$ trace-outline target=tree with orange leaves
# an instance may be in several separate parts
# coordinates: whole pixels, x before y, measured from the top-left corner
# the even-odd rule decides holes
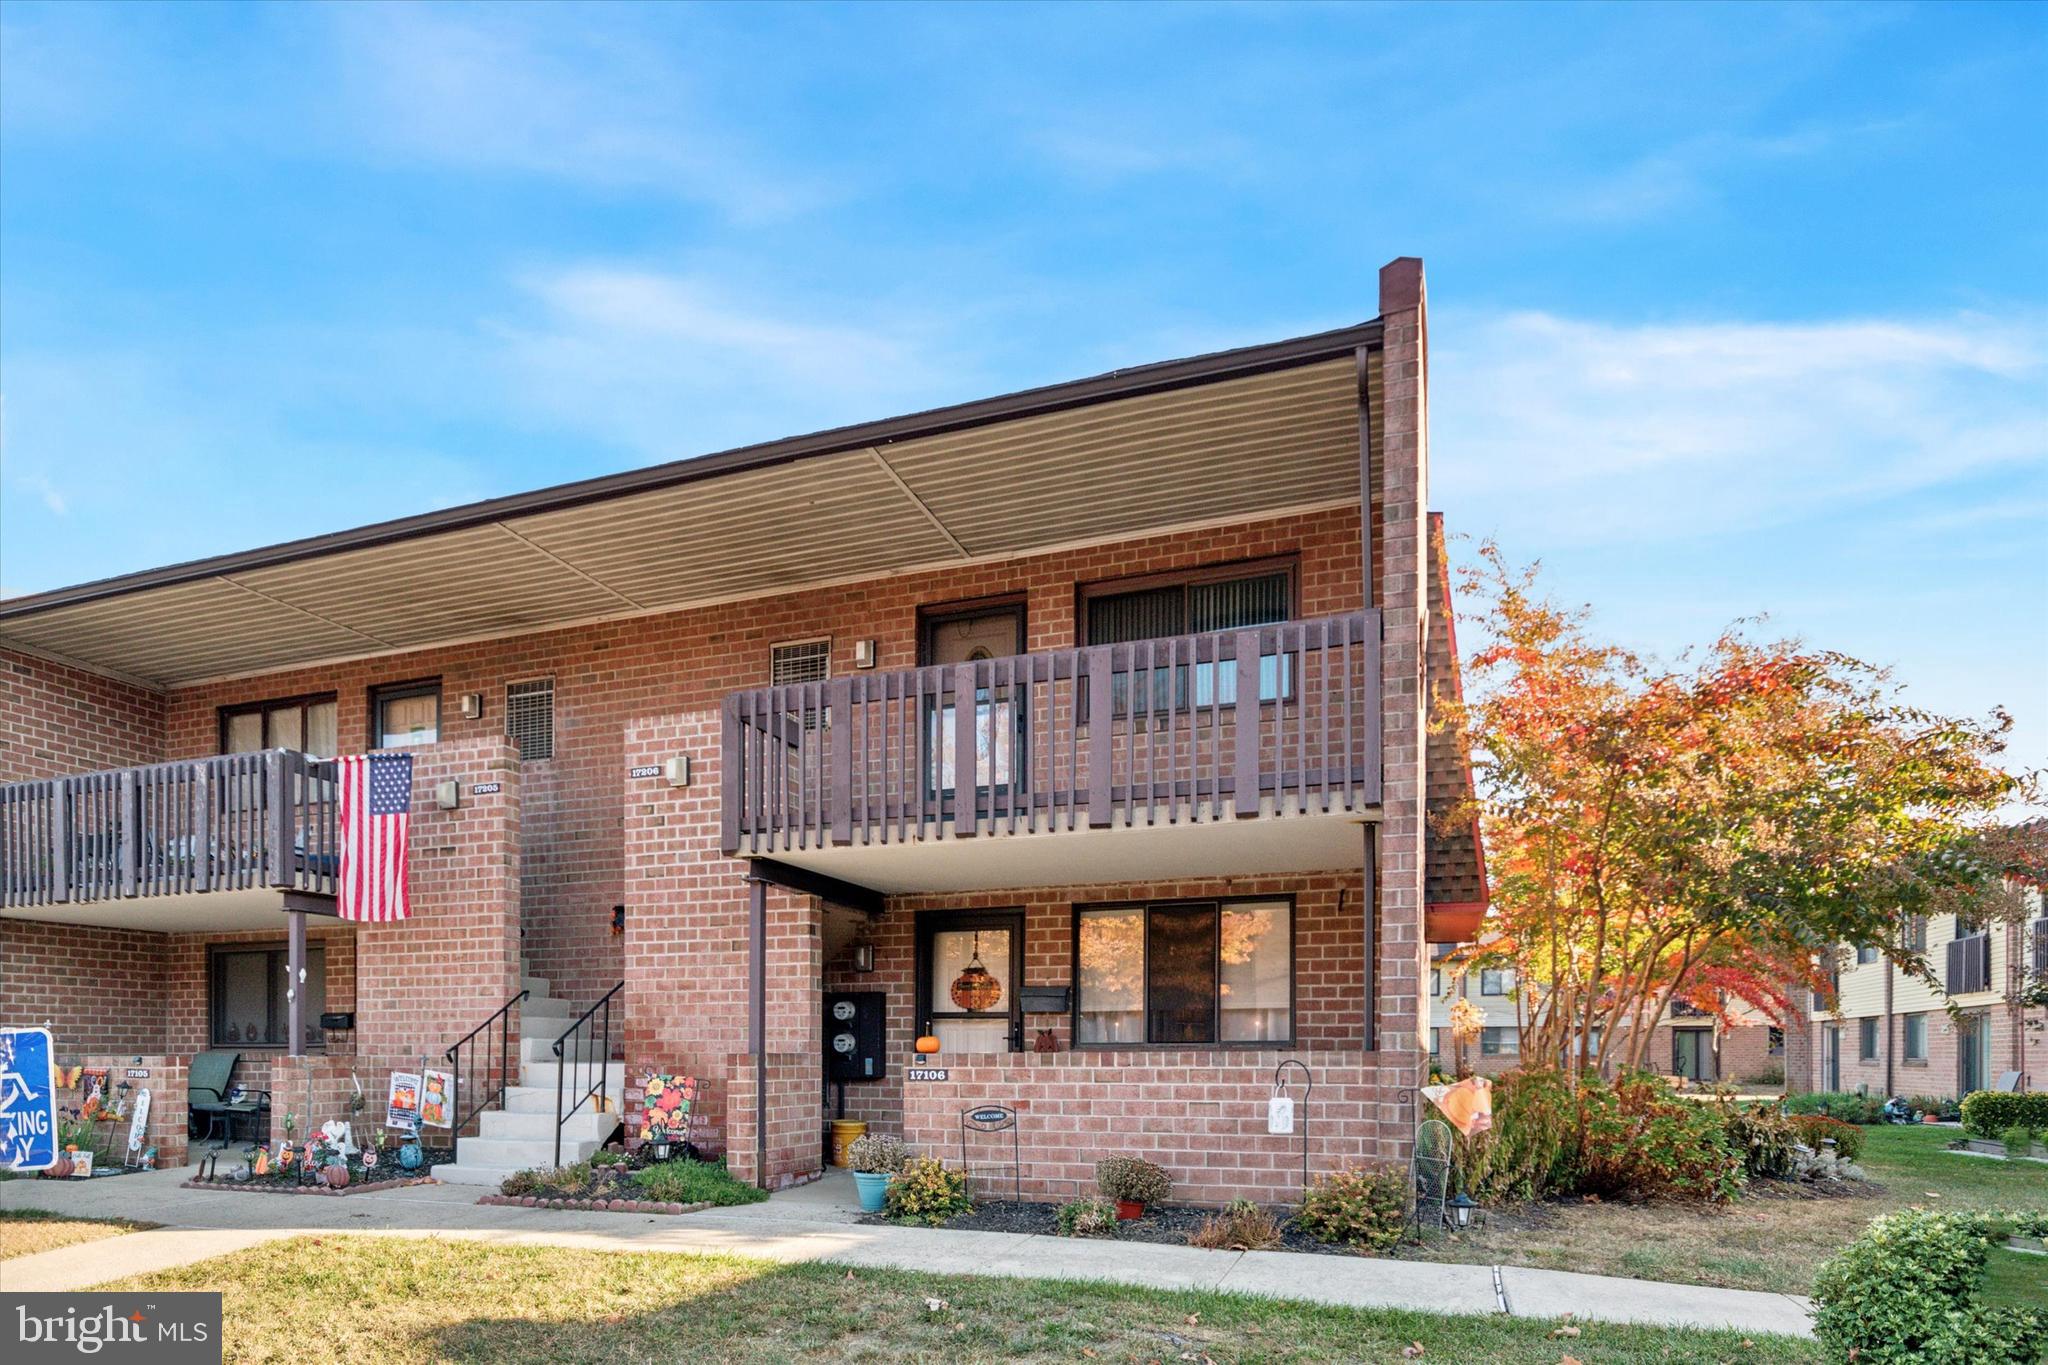
[[[2029,797],[2035,786],[1996,765],[2010,721],[2001,711],[1982,724],[1904,707],[1887,671],[1792,640],[1755,641],[1740,624],[1696,656],[1663,666],[1590,634],[1586,612],[1566,610],[1539,594],[1534,570],[1515,569],[1489,543],[1464,578],[1491,636],[1467,664],[1468,700],[1437,699],[1438,724],[1463,727],[1472,737],[1492,885],[1492,938],[1467,960],[1512,964],[1521,994],[1523,1064],[1603,1071],[1640,1067],[1654,1027],[1675,1001],[1724,1016],[1744,1004],[1782,1022],[1795,1014],[1794,990],[1827,990],[1837,944],[1875,947],[1923,980],[1934,976],[1901,931],[1904,915],[1992,893],[1999,878],[1965,851],[1980,845],[2001,806]],[[1445,817],[1469,822],[1470,807]]]

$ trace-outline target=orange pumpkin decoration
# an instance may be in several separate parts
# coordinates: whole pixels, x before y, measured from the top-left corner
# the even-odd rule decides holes
[[[940,1049],[940,1040],[934,1035],[920,1035],[915,1042],[915,1049],[919,1054],[928,1055],[937,1053]]]

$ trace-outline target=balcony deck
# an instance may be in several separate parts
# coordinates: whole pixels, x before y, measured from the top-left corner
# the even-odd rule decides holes
[[[267,750],[0,785],[0,917],[164,931],[275,926],[274,913],[287,908],[331,913],[338,861],[335,763],[292,751]]]
[[[1059,881],[1336,868],[1359,861],[1359,823],[1377,818],[1381,797],[1379,612],[1368,611],[1262,627],[1062,650],[743,691],[725,699],[721,772],[724,851],[805,866],[883,891],[1033,884],[1058,871]],[[955,780],[961,754],[974,756],[971,786]]]

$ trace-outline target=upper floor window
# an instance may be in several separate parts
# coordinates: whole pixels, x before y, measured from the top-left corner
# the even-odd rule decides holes
[[[382,749],[432,744],[438,741],[441,707],[441,685],[438,679],[377,687],[371,691],[372,747]]]
[[[1926,952],[1928,944],[1928,916],[1915,914],[1907,917],[1904,929],[1903,940],[1906,950],[1912,952]]]
[[[1481,996],[1505,996],[1514,989],[1514,973],[1512,969],[1481,969]]]
[[[1864,965],[1875,963],[1880,955],[1879,949],[1873,946],[1859,946],[1856,951],[1856,961],[1858,965]]]
[[[329,693],[224,707],[219,712],[219,747],[221,753],[243,753],[275,748],[296,750],[320,757],[333,757],[337,752],[336,695]]]
[[[1295,614],[1297,566],[1292,559],[1262,561],[1084,585],[1080,588],[1080,629],[1083,645],[1111,645],[1177,636],[1251,628],[1289,621]],[[1233,704],[1236,699],[1236,670],[1207,662],[1171,669],[1163,665],[1154,670],[1152,708],[1165,710],[1170,694],[1175,705]],[[1289,662],[1276,654],[1260,659],[1260,699],[1273,701],[1292,685],[1282,670]],[[1122,675],[1116,681],[1115,709],[1121,714],[1128,700]]]

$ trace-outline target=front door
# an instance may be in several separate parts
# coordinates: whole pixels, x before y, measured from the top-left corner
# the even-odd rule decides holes
[[[1003,600],[921,610],[919,622],[919,666],[944,666],[1020,656],[1025,650],[1025,604],[1020,600]],[[985,791],[1008,787],[1022,772],[1018,762],[1024,750],[1024,717],[1006,687],[987,686],[975,690],[975,787]],[[927,706],[926,768],[928,790],[941,797],[954,791],[957,732],[954,705]]]
[[[1672,1069],[1674,1075],[1701,1082],[1714,1080],[1712,1037],[1712,1029],[1674,1029],[1671,1036],[1673,1052]]]
[[[1965,1015],[1957,1024],[1958,1096],[1964,1096],[1988,1087],[1991,1061],[1989,1018],[1986,1013]]]
[[[917,1006],[921,1030],[939,1038],[942,1055],[1022,1051],[1022,1015],[1018,993],[1022,976],[1023,915],[1021,911],[990,912],[928,912],[917,916],[918,978]]]
[[[1824,1025],[1821,1036],[1822,1058],[1822,1089],[1829,1092],[1838,1092],[1841,1088],[1840,1053],[1841,1031],[1839,1024]]]

